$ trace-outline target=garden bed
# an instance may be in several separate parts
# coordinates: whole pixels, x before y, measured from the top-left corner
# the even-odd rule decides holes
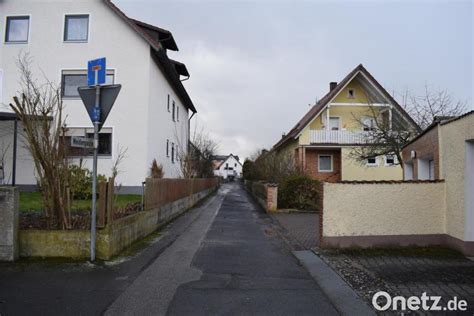
[[[41,196],[39,192],[20,192],[20,229],[61,229],[56,224],[49,228],[48,226],[47,220],[42,211],[43,207]],[[71,209],[71,229],[78,230],[90,230],[90,216],[92,200],[74,200]],[[134,214],[141,211],[141,195],[117,195],[114,204],[113,219],[119,219]]]

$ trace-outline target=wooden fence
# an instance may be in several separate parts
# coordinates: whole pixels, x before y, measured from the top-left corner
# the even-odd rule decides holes
[[[215,187],[219,184],[219,179],[217,178],[182,179],[159,179],[147,178],[146,181],[144,202],[146,210],[160,207],[164,205],[192,195],[201,191]]]

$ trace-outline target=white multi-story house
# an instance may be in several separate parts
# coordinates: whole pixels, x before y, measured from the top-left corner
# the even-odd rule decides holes
[[[92,131],[92,124],[77,91],[77,87],[87,85],[86,75],[87,61],[101,57],[107,57],[107,82],[122,84],[121,91],[99,137],[99,152],[98,173],[108,175],[121,148],[127,150],[126,157],[119,167],[120,171],[117,181],[124,188],[122,192],[138,192],[154,158],[163,165],[165,177],[172,178],[180,176],[179,156],[188,150],[190,112],[195,113],[195,108],[182,83],[189,75],[185,65],[167,57],[167,50],[178,51],[177,46],[171,32],[149,24],[129,18],[109,0],[52,1],[32,0],[1,0],[0,5],[0,31],[2,38],[0,46],[0,101],[3,105],[1,110],[7,118],[11,111],[7,105],[12,101],[12,97],[19,91],[19,72],[15,62],[21,53],[28,53],[33,60],[33,71],[40,80],[44,74],[51,81],[62,84],[62,93],[67,119],[67,136],[88,136]],[[31,158],[19,136],[16,165],[16,185],[31,186],[36,184],[35,173]],[[0,145],[4,154],[5,183],[12,182],[12,142],[13,126],[12,121],[3,121],[0,113]],[[81,158],[90,170],[92,166],[91,152],[74,149],[71,154]]]
[[[232,178],[240,178],[242,174],[242,165],[239,160],[239,157],[232,154],[226,156],[213,156],[214,168],[214,175],[221,177],[225,179]]]

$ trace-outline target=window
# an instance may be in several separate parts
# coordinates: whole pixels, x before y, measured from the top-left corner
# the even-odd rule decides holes
[[[234,167],[237,167],[237,163],[236,164],[235,162]]]
[[[176,114],[177,120],[179,123],[179,104],[176,108]]]
[[[377,158],[375,157],[369,157],[367,160],[367,166],[377,166]]]
[[[170,111],[170,96],[168,93],[167,100],[167,109],[169,113]]]
[[[229,164],[227,163],[226,162],[225,170],[228,170],[229,168]]]
[[[172,143],[171,148],[171,160],[173,164],[175,161],[175,150],[174,143]]]
[[[64,144],[66,151],[67,155],[71,157],[89,157],[93,156],[93,148],[88,148],[72,147],[71,145],[72,137],[82,137],[93,138],[93,128],[74,128],[68,127],[64,137]],[[112,128],[103,128],[99,134],[98,154],[101,156],[112,156]]]
[[[29,35],[29,23],[30,19],[29,16],[12,16],[8,17],[7,16],[6,25],[5,42],[10,43],[27,43]]]
[[[173,99],[172,104],[172,120],[175,121],[176,121],[175,117],[175,113],[176,105],[175,107],[175,102]]]
[[[330,117],[329,124],[330,131],[331,130],[339,130],[340,126],[340,118],[338,117]]]
[[[99,134],[98,154],[104,156],[111,156],[112,152],[112,132],[101,131]],[[94,134],[92,133],[87,133],[87,137],[92,138],[93,138]]]
[[[371,131],[375,130],[375,126],[376,126],[374,118],[370,117],[364,117],[362,118],[363,130],[366,131]]]
[[[67,98],[79,98],[78,87],[83,86],[87,86],[87,70],[62,70],[62,97]],[[106,80],[106,84],[114,84],[114,70],[107,70]]]
[[[318,171],[321,172],[333,172],[333,156],[331,155],[319,155],[318,158]]]
[[[88,42],[89,24],[89,15],[66,15],[65,19],[64,34],[64,42]]]
[[[395,164],[395,156],[393,155],[386,155],[385,158],[385,165],[390,166]]]
[[[355,98],[355,93],[353,89],[349,89],[348,92],[348,98],[352,99]]]
[[[166,140],[166,157],[169,157],[169,140]]]

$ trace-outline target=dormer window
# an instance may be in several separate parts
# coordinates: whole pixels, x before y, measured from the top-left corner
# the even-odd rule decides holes
[[[355,91],[352,89],[348,89],[348,98],[352,99],[355,98]]]

